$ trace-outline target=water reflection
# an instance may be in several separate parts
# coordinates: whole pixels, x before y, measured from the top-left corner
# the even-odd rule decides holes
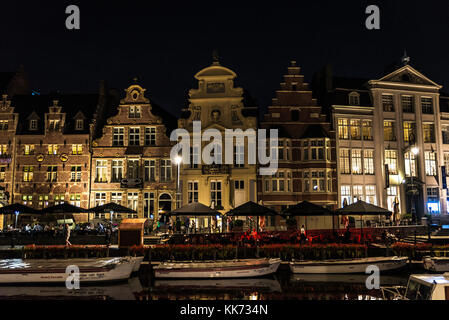
[[[44,287],[31,286],[25,287],[16,287],[8,286],[0,287],[0,299],[11,299],[16,300],[23,299],[80,300],[78,299],[121,300],[184,300],[188,299],[197,300],[231,300],[235,299],[248,300],[359,300],[381,299],[381,290],[368,290],[365,285],[366,275],[298,275],[293,275],[287,272],[281,272],[272,277],[245,279],[222,279],[186,280],[177,279],[169,280],[154,280],[148,271],[141,270],[139,276],[131,279],[127,283],[121,284],[97,286],[83,286],[78,290],[69,290],[64,287],[56,287],[52,286]],[[402,275],[381,275],[381,285],[407,285],[408,274]]]

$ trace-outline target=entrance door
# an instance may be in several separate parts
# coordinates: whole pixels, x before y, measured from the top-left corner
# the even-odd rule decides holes
[[[235,204],[234,202],[235,207],[236,207],[246,202],[245,187],[245,185],[244,180],[235,180],[234,183],[234,198]]]

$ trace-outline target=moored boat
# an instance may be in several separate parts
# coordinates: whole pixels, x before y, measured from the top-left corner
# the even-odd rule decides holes
[[[381,286],[383,298],[387,300],[449,300],[449,273],[442,274],[414,274],[410,275],[408,283],[406,287],[402,286],[385,287]]]
[[[423,257],[423,266],[427,271],[436,272],[448,272],[449,270],[449,257],[435,257],[425,256],[427,257]]]
[[[314,261],[301,261],[297,260],[290,262],[290,268],[291,272],[296,273],[324,274],[328,273],[331,274],[354,273],[365,273],[368,266],[373,265],[377,266],[380,271],[385,271],[398,269],[404,267],[407,263],[408,257],[400,257],[395,256],[391,257],[376,257],[353,259],[330,260]]]
[[[131,257],[131,259],[132,259],[134,263],[132,273],[138,272],[140,268],[141,263],[143,262],[144,256],[139,256],[137,257]]]
[[[74,276],[67,268],[69,266],[76,266],[79,271],[78,280],[82,283],[86,283],[116,281],[123,281],[129,279],[136,262],[130,257],[116,257],[114,258],[86,259],[6,259],[0,260],[0,284],[17,284],[54,283],[65,283],[68,276]]]
[[[280,265],[280,259],[243,259],[241,260],[205,261],[197,262],[190,261],[180,262],[165,262],[153,267],[156,278],[237,278],[262,276],[275,273]]]

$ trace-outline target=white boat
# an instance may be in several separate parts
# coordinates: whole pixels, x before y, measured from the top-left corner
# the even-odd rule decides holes
[[[138,257],[134,257],[130,258],[132,259],[134,263],[132,273],[137,272],[139,271],[141,263],[143,262],[144,256],[139,256]]]
[[[279,259],[243,259],[241,260],[205,261],[197,262],[190,261],[180,262],[165,262],[153,267],[156,278],[231,278],[254,277],[272,274],[276,272],[280,264],[281,260]]]
[[[295,273],[318,274],[325,274],[327,273],[332,274],[365,273],[368,266],[375,265],[379,268],[379,271],[384,271],[398,269],[405,266],[407,263],[408,257],[400,257],[395,256],[391,257],[373,257],[367,258],[351,259],[312,261],[301,261],[297,260],[290,262],[290,268],[291,272]]]
[[[449,300],[449,273],[442,274],[414,274],[410,275],[408,283],[406,287],[399,286],[387,287],[381,286],[382,293],[385,300]]]
[[[79,268],[79,279],[80,283],[104,282],[113,281],[123,281],[129,279],[136,262],[130,257],[116,257],[114,258],[86,259],[6,259],[0,260],[0,284],[12,284],[57,283],[64,283],[69,276],[74,274],[67,272],[67,266],[75,266]]]
[[[225,290],[245,290],[264,289],[273,292],[281,292],[281,287],[279,282],[275,279],[261,278],[241,278],[237,279],[194,279],[196,280],[181,279],[156,280],[154,284],[155,289],[192,290],[204,290],[211,291],[218,290],[216,291]]]
[[[449,257],[433,257],[427,256],[423,258],[423,266],[427,271],[436,272],[448,272],[449,270]]]

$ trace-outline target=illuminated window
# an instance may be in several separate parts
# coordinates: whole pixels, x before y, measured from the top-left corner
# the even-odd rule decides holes
[[[55,196],[54,194],[55,205],[63,204],[64,203],[65,195],[63,194],[56,194]]]
[[[42,208],[47,207],[48,207],[49,203],[49,195],[45,195],[41,194],[42,195],[38,195],[38,206]]]
[[[131,179],[138,179],[140,175],[139,174],[139,160],[137,159],[132,159],[127,161],[127,177]]]
[[[424,142],[427,143],[434,143],[435,141],[435,135],[434,128],[434,124],[427,124],[422,124]]]
[[[80,182],[81,180],[81,166],[71,166],[71,182]]]
[[[416,177],[416,157],[414,153],[412,152],[407,152],[404,154],[405,168],[405,176],[408,177],[412,177],[410,176]]]
[[[95,182],[107,182],[107,160],[97,160],[96,163],[96,175]]]
[[[345,140],[349,139],[349,123],[348,119],[343,118],[339,118],[338,121],[338,131],[339,139],[345,139]]]
[[[351,195],[350,186],[348,185],[342,185],[340,188],[340,192],[341,206],[342,208],[345,201],[345,198],[348,205],[351,203]]]
[[[70,204],[75,206],[80,207],[81,205],[81,195],[79,194],[70,194]]]
[[[113,160],[112,163],[112,174],[111,178],[112,182],[120,182],[123,177],[123,160]]]
[[[33,196],[31,195],[22,195],[22,197],[23,205],[32,206],[32,202]]]
[[[341,149],[339,150],[340,162],[340,173],[343,174],[349,174],[350,172],[350,160],[349,149]]]
[[[411,142],[413,143],[415,141],[410,141],[410,138],[416,140],[415,131],[415,123],[413,122],[405,122],[403,123],[404,133],[404,142]]]
[[[425,172],[427,176],[435,176],[436,174],[436,153],[434,152],[425,151]]]
[[[58,145],[48,145],[48,154],[51,155],[57,155],[58,153]]]
[[[350,121],[351,139],[354,140],[360,140],[361,136],[360,124],[360,120],[356,119],[351,119]]]
[[[27,155],[32,155],[34,154],[34,150],[35,146],[33,145],[25,145],[24,148],[24,154]]]
[[[394,205],[396,201],[399,201],[398,191],[398,187],[396,186],[389,186],[391,187],[387,188],[387,202],[388,210],[389,210],[393,212],[394,210]]]
[[[138,193],[136,192],[131,192],[133,193],[128,193],[127,198],[127,207],[133,210],[137,211],[138,207]]]
[[[52,131],[58,131],[60,127],[60,120],[49,120],[49,130]]]
[[[145,192],[144,195],[144,210],[143,215],[144,213],[144,218],[154,218],[155,200],[155,194],[152,192]]]
[[[122,193],[120,192],[112,192],[111,195],[111,202],[121,205],[122,205]]]
[[[385,121],[383,122],[384,126],[384,140],[387,141],[395,141],[396,139],[395,130],[394,121]]]
[[[24,182],[28,182],[33,181],[33,178],[34,166],[24,166],[23,169],[23,180]]]
[[[396,150],[385,150],[385,164],[388,164],[389,174],[396,175],[398,174],[397,169],[397,154]]]
[[[72,154],[75,155],[82,155],[83,151],[82,149],[83,149],[81,144],[72,144]]]
[[[106,193],[104,192],[96,192],[95,195],[95,206],[104,205],[106,202]]]
[[[5,144],[0,144],[0,155],[7,155],[8,151],[8,146]]]
[[[372,149],[365,149],[364,152],[364,174],[368,174],[370,175],[374,174],[374,150]]]
[[[222,206],[222,181],[212,180],[210,186],[211,197],[211,201],[214,203],[215,207],[220,206]]]
[[[351,156],[352,170],[352,174],[362,174],[362,162],[361,149],[351,149]]]
[[[353,188],[353,197],[354,203],[358,201],[359,200],[363,200],[364,198],[363,186],[361,185],[354,185]]]
[[[375,205],[377,205],[376,192],[376,186],[374,185],[366,185],[365,188],[365,201],[368,203]]]
[[[373,140],[372,131],[372,121],[370,120],[363,120],[362,123],[362,130],[363,140],[367,140],[369,141]]]
[[[47,169],[47,182],[56,182],[57,180],[57,166],[48,166]]]

